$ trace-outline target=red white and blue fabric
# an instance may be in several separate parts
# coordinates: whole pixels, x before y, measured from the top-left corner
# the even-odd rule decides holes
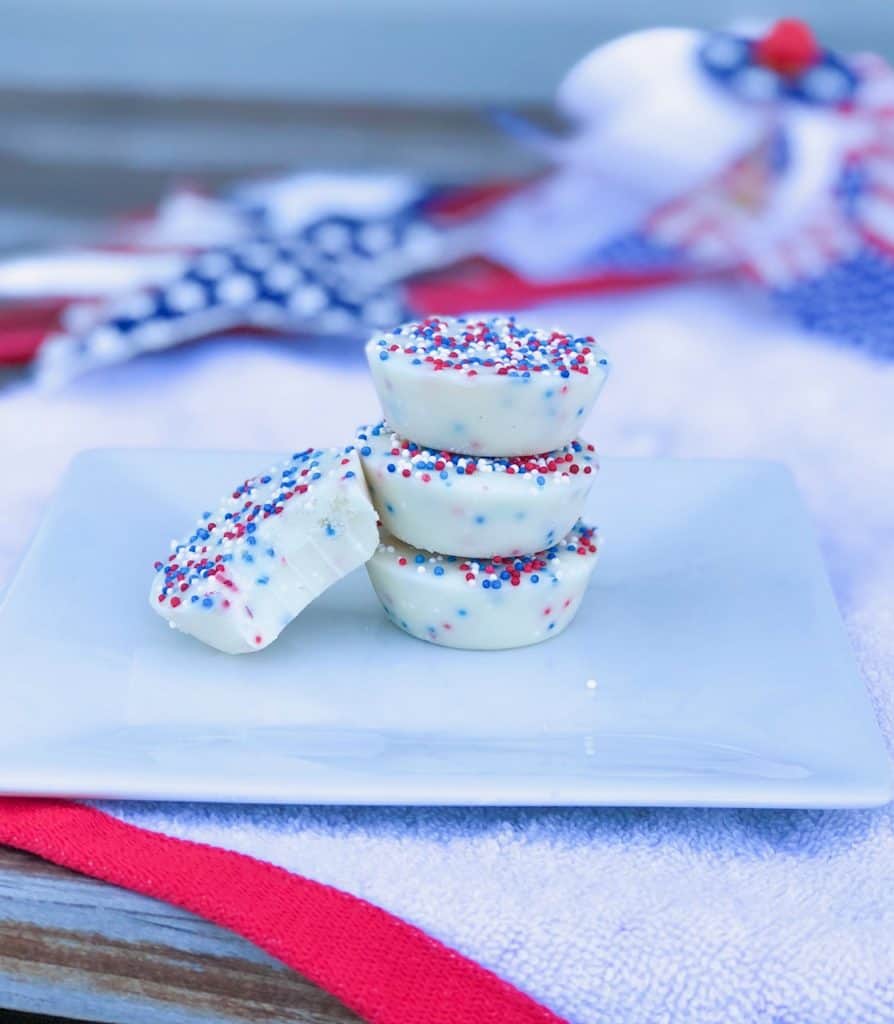
[[[764,146],[742,158],[715,181],[656,210],[646,224],[646,236],[703,264],[726,267],[769,290],[779,304],[807,327],[855,343],[879,355],[894,356],[894,73],[884,61],[874,55],[858,55],[847,65],[828,54],[820,54],[815,65],[827,74],[823,97],[811,97],[805,73],[783,94],[832,107],[828,116],[837,118],[842,141],[840,172],[827,192],[817,199],[800,222],[783,232],[754,230],[755,217],[771,202],[775,183],[784,171],[788,157],[784,122],[777,121]],[[710,40],[702,54],[712,52]],[[785,77],[770,76],[784,83]]]

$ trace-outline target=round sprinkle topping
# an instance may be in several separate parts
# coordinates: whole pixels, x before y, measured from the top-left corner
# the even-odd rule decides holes
[[[156,561],[153,566],[162,579],[157,601],[176,610],[182,605],[189,591],[189,603],[210,611],[218,605],[214,598],[222,586],[234,593],[238,589],[228,570],[235,559],[250,565],[260,557],[276,558],[276,548],[262,542],[264,523],[279,516],[293,503],[313,501],[315,484],[326,476],[347,480],[355,476],[349,456],[355,450],[352,444],[343,449],[331,450],[309,448],[294,454],[274,469],[246,480],[233,490],[216,512],[205,511],[194,530],[185,540],[172,542],[172,551],[165,561]],[[269,584],[272,577],[265,571],[254,580],[263,587]],[[219,606],[228,610],[230,601],[222,601]]]
[[[497,317],[478,319],[430,317],[424,320],[408,323],[387,335],[371,339],[370,350],[383,362],[392,359],[404,361],[425,371],[460,373],[469,379],[484,374],[526,378],[546,374],[568,379],[572,374],[587,375],[595,370],[607,373],[608,361],[604,352],[592,337],[576,336],[559,331],[528,328],[517,323],[514,317]]]
[[[360,428],[357,437],[364,460],[380,460],[387,473],[398,473],[407,480],[412,477],[424,484],[434,484],[461,476],[503,474],[529,478],[534,487],[542,487],[550,483],[569,482],[570,478],[579,474],[591,474],[600,467],[594,445],[577,439],[563,449],[539,455],[508,457],[476,456],[429,449],[399,437],[383,422],[374,426]]]
[[[574,557],[588,557],[596,555],[598,548],[598,531],[578,521],[566,537],[548,549],[531,555],[507,556],[496,556],[489,560],[463,560],[455,556],[437,556],[433,573],[434,577],[461,577],[468,586],[491,590],[499,590],[506,585],[514,587],[524,584],[537,585],[545,581],[557,579],[560,575],[562,560]],[[378,552],[391,556],[399,567],[408,567],[408,557],[398,554],[394,544],[381,544]],[[427,559],[425,554],[417,553],[412,559],[412,565],[422,568]]]

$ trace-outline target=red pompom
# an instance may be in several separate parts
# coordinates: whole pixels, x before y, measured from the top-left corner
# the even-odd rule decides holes
[[[755,43],[755,57],[758,63],[786,77],[799,75],[817,61],[821,53],[819,46],[809,26],[798,19],[783,19],[778,21],[766,35]]]

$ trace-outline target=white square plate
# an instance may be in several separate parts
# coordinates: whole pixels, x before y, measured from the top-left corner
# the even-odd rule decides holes
[[[225,656],[169,629],[147,606],[153,562],[205,506],[272,457],[266,454],[135,450],[85,453],[72,465],[0,609],[0,792],[122,798],[267,802],[657,805],[834,807],[879,805],[891,797],[890,765],[827,582],[808,520],[788,474],[778,466],[749,462],[605,460],[589,511],[604,537],[603,552],[581,612],[565,634],[538,646],[507,652],[454,652],[411,639],[388,624],[361,570],[314,603],[268,650],[239,657]]]

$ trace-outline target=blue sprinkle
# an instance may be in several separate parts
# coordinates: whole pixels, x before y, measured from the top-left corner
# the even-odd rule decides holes
[[[551,622],[548,627],[549,630],[551,630],[555,628],[555,622]]]
[[[491,585],[492,589],[500,589],[502,585],[500,580],[492,580]]]
[[[481,524],[485,523],[486,519],[485,515],[475,515],[475,521],[477,524]]]
[[[531,583],[535,583],[535,584],[539,582],[539,577],[540,576],[535,573],[530,576]]]
[[[255,532],[256,528],[256,523],[252,522],[246,525],[246,532],[250,534],[251,533]]]
[[[387,470],[389,473],[393,473],[396,471],[396,467],[394,463],[389,463],[387,466]]]
[[[327,523],[325,530],[327,536],[335,536],[336,532],[335,528],[329,523]]]
[[[439,476],[441,479],[445,479],[448,477],[448,473],[446,470],[443,470],[439,471]]]
[[[254,563],[254,557],[251,553],[246,551],[242,555],[242,559],[247,563]]]
[[[263,575],[265,576],[258,577],[256,582],[260,585],[265,585],[269,583],[269,576]]]
[[[500,574],[500,578],[504,580],[510,579],[511,573],[507,570],[503,570]]]
[[[270,547],[266,549],[266,554],[271,557],[275,556],[275,552],[274,548]]]
[[[268,475],[265,475],[261,477],[261,483],[266,484],[270,482],[272,478]]]
[[[200,600],[199,599],[197,595],[192,595],[191,599],[191,603],[196,603]]]
[[[379,353],[379,357],[381,361],[386,361],[389,357],[388,353],[383,351]]]
[[[257,538],[253,536],[247,536],[246,540],[248,544],[253,546],[257,544]]]
[[[214,602],[211,597],[205,597],[202,601],[202,605],[207,608],[212,607]]]
[[[388,503],[386,503],[386,508],[389,513],[394,514],[395,510],[392,504]]]
[[[360,454],[363,456],[367,456],[371,454],[372,450],[370,446],[366,445],[360,449]]]
[[[344,478],[347,479],[353,478],[355,475],[354,471],[347,471]]]
[[[467,610],[463,608],[459,608],[461,609],[458,609],[457,614],[461,617],[466,617],[468,614]]]
[[[417,554],[415,557],[416,564],[423,564],[426,560],[424,554]]]
[[[434,575],[440,576],[444,575],[445,569],[439,565],[434,568]]]
[[[485,579],[482,584],[482,587],[486,589],[490,588],[491,584],[489,579]]]
[[[546,482],[545,478],[541,475],[539,475],[536,479],[536,481],[538,485],[543,486]]]

